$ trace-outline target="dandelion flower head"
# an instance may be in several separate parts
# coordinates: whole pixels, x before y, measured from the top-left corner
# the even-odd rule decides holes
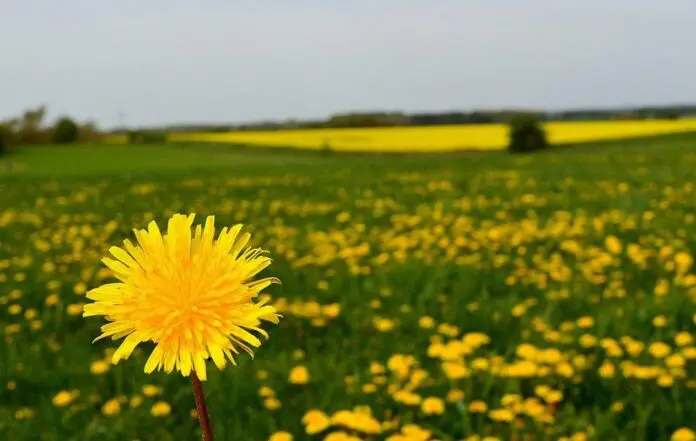
[[[141,342],[153,342],[155,346],[145,365],[146,374],[160,368],[169,373],[176,369],[185,377],[194,372],[202,380],[206,380],[206,360],[211,359],[219,369],[223,369],[228,359],[233,365],[240,348],[253,356],[252,347],[259,347],[261,342],[254,333],[269,337],[260,327],[262,320],[278,324],[279,317],[274,307],[262,301],[253,302],[261,291],[278,280],[274,278],[252,279],[272,262],[261,249],[248,249],[249,233],[241,234],[241,225],[223,229],[215,240],[214,216],[207,217],[204,227],[198,224],[192,232],[194,215],[175,214],[168,222],[166,233],[162,234],[154,221],[144,230],[134,230],[138,244],[125,240],[122,247],[111,247],[109,251],[114,258],[106,257],[102,262],[112,270],[119,282],[106,284],[88,292],[87,297],[95,302],[84,306],[84,317],[103,315],[108,322],[101,327],[102,334],[94,341],[104,338],[125,339],[111,357],[114,364],[128,357]]]

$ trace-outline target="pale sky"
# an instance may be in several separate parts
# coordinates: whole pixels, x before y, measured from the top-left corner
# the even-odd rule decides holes
[[[696,0],[186,0],[0,0],[0,119],[42,103],[47,105],[52,117],[65,112],[80,119],[93,118],[103,127],[118,125],[120,112],[128,125],[146,125],[173,123],[226,123],[289,118],[323,118],[335,112],[355,110],[437,111],[505,107],[563,108],[696,102],[696,25]]]

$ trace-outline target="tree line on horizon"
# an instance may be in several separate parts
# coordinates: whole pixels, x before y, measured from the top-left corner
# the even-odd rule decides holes
[[[395,112],[351,112],[335,114],[323,120],[302,120],[270,121],[242,124],[219,124],[173,125],[150,128],[139,128],[121,127],[105,133],[128,134],[130,143],[141,144],[166,142],[166,133],[175,132],[208,131],[213,132],[326,128],[397,127],[472,124],[509,123],[517,114],[532,115],[540,122],[557,121],[613,120],[624,119],[677,119],[683,117],[696,115],[696,105],[673,105],[671,106],[649,106],[629,108],[601,109],[586,109],[551,112],[519,109],[511,109],[459,112],[423,112],[417,113]],[[67,116],[59,117],[55,122],[47,123],[45,105],[25,111],[17,117],[0,122],[0,155],[13,146],[47,144],[64,144],[80,142],[98,142],[102,135],[94,122],[79,123]]]
[[[12,147],[16,146],[50,144],[66,144],[82,142],[94,142],[100,140],[100,133],[96,124],[90,121],[79,123],[69,116],[61,116],[53,122],[46,122],[46,106],[39,107],[26,110],[18,116],[0,122],[0,155]]]
[[[351,112],[335,114],[325,119],[317,120],[306,120],[290,119],[283,121],[265,121],[241,124],[185,124],[135,129],[124,127],[114,129],[112,133],[190,132],[199,131],[217,132],[238,131],[331,128],[390,127],[506,123],[516,115],[523,114],[534,115],[543,122],[556,121],[617,120],[634,119],[676,119],[688,116],[696,116],[696,104],[694,105],[651,106],[609,109],[583,109],[552,112],[522,109],[511,109],[480,111],[426,112],[415,113],[397,112]]]

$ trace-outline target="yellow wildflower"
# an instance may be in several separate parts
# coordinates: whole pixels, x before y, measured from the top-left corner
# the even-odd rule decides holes
[[[661,359],[665,357],[671,353],[671,347],[663,342],[659,341],[653,343],[649,346],[648,351],[653,357]]]
[[[270,436],[268,441],[293,441],[293,436],[289,433],[285,431],[277,431]]]
[[[653,318],[652,322],[653,326],[660,328],[664,327],[666,326],[668,321],[667,319],[668,318],[663,315],[658,315]]]
[[[606,237],[605,242],[605,246],[608,251],[613,254],[617,254],[621,253],[622,249],[622,246],[621,241],[615,236],[611,235]]]
[[[281,403],[277,398],[273,397],[269,397],[264,400],[264,406],[269,410],[276,410],[280,408],[282,404]]]
[[[95,375],[99,375],[103,374],[109,370],[109,364],[106,362],[102,360],[97,360],[92,363],[90,367],[90,372]]]
[[[440,415],[444,412],[445,408],[445,404],[443,400],[439,398],[435,397],[427,397],[422,401],[421,405],[421,409],[424,414],[429,415]]]
[[[435,322],[432,317],[426,316],[421,316],[419,320],[419,326],[424,329],[430,329],[434,328]]]
[[[153,385],[147,384],[143,386],[142,390],[143,394],[147,397],[153,397],[161,393],[162,389],[160,387]]]
[[[54,405],[58,407],[62,407],[66,406],[70,404],[79,396],[79,392],[75,390],[71,391],[61,391],[56,395],[54,396],[52,401]]]
[[[140,406],[141,405],[143,401],[143,397],[139,395],[135,395],[130,398],[129,402],[129,406],[132,408],[136,408]]]
[[[514,417],[514,413],[508,409],[496,409],[495,410],[491,410],[488,414],[491,419],[495,421],[502,422],[509,422],[513,421]]]
[[[227,359],[233,363],[239,348],[252,353],[250,346],[257,347],[262,343],[249,330],[268,336],[259,326],[262,320],[278,323],[275,307],[251,301],[265,288],[278,280],[266,278],[253,282],[248,281],[270,264],[271,260],[259,249],[244,249],[251,237],[248,233],[238,237],[242,225],[223,229],[215,241],[214,217],[207,217],[204,228],[198,225],[192,235],[193,215],[186,216],[178,214],[169,219],[167,231],[163,236],[154,220],[146,230],[135,230],[138,246],[124,240],[124,248],[112,247],[109,252],[117,259],[103,258],[104,264],[112,270],[119,282],[103,285],[88,292],[87,297],[95,302],[85,306],[84,317],[103,315],[110,322],[102,327],[101,337],[126,338],[111,358],[113,363],[126,359],[141,342],[153,341],[156,345],[145,366],[146,374],[162,367],[168,373],[176,370],[186,377],[193,371],[202,381],[206,379],[206,360],[210,358],[219,369],[224,368]]]
[[[323,431],[331,425],[331,421],[329,417],[323,412],[319,410],[311,410],[303,415],[302,422],[305,426],[305,430],[308,435],[311,435],[319,433]]]
[[[302,385],[306,384],[310,381],[310,377],[309,372],[305,366],[296,366],[290,371],[289,378],[290,383],[298,385]]]
[[[462,391],[457,389],[453,389],[448,392],[447,397],[447,401],[451,402],[455,402],[463,400],[466,394]]]
[[[690,429],[685,427],[683,427],[676,430],[671,436],[670,441],[696,441],[696,433]]]
[[[114,398],[109,400],[102,406],[101,411],[103,415],[108,416],[112,416],[120,413],[121,407],[119,400]]]
[[[159,401],[152,405],[150,412],[152,416],[157,417],[163,417],[169,415],[171,411],[171,407],[168,403],[163,401]]]
[[[483,401],[477,400],[470,402],[468,406],[468,411],[472,413],[482,413],[486,412],[488,408],[487,404]]]

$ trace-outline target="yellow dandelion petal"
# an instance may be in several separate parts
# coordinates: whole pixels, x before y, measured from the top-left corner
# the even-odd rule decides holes
[[[278,323],[280,316],[267,299],[256,300],[265,288],[280,281],[270,277],[255,280],[251,279],[272,263],[263,250],[246,248],[251,236],[247,233],[241,234],[242,225],[222,229],[215,240],[214,217],[209,216],[204,223],[193,228],[194,215],[176,214],[168,220],[166,232],[162,233],[154,221],[149,223],[147,229],[133,230],[138,243],[125,240],[122,247],[110,247],[109,252],[112,257],[104,257],[102,261],[112,271],[118,282],[105,284],[87,292],[86,297],[94,302],[84,306],[83,317],[104,316],[108,322],[101,327],[102,334],[98,338],[124,339],[112,356],[113,364],[128,358],[140,343],[151,342],[155,345],[145,365],[146,374],[161,369],[168,373],[175,370],[187,377],[192,371],[202,380],[206,379],[206,361],[210,358],[218,369],[223,369],[228,361],[235,364],[234,356],[243,350],[253,356],[253,348],[257,348],[268,334],[259,326],[264,322]]]

